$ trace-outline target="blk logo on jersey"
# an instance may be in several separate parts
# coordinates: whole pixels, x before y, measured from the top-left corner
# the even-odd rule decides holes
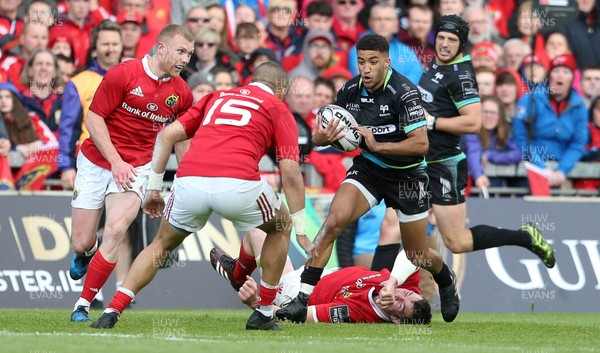
[[[374,98],[369,98],[361,97],[361,103],[374,104]]]
[[[172,94],[166,98],[165,103],[168,107],[172,107],[176,105],[179,99],[179,96],[175,95],[176,94]]]

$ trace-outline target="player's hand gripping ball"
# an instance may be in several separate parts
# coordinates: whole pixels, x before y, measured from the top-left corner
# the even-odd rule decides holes
[[[362,137],[359,132],[353,129],[352,126],[358,125],[352,114],[342,107],[335,105],[326,105],[321,107],[317,113],[317,123],[320,116],[321,119],[321,124],[323,128],[327,128],[334,119],[339,120],[344,127],[342,138],[332,143],[331,146],[339,150],[348,152],[356,150],[359,146],[362,140]]]

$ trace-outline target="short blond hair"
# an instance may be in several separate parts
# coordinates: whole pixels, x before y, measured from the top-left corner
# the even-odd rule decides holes
[[[208,28],[199,28],[196,33],[195,36],[195,42],[210,42],[215,43],[218,47],[221,43],[221,35],[212,29]]]

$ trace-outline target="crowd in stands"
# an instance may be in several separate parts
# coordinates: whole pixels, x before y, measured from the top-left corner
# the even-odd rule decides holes
[[[600,157],[600,5],[597,0],[577,0],[578,8],[573,18],[559,24],[527,0],[248,0],[17,0],[0,2],[0,188],[36,189],[46,177],[60,178],[63,189],[72,189],[75,176],[75,158],[80,142],[87,137],[84,121],[94,91],[106,71],[118,63],[150,54],[159,31],[168,23],[183,24],[195,35],[194,55],[182,73],[197,101],[209,92],[228,89],[249,83],[255,68],[264,61],[279,61],[289,74],[291,84],[286,100],[300,127],[300,140],[305,160],[323,175],[325,189],[335,191],[345,174],[343,159],[353,155],[330,148],[313,148],[310,144],[310,129],[315,130],[315,116],[320,106],[331,103],[340,87],[357,72],[355,42],[366,33],[380,34],[389,40],[392,66],[416,84],[435,56],[432,28],[440,16],[457,13],[468,22],[470,29],[466,51],[472,60],[483,104],[481,133],[464,138],[472,178],[475,186],[508,186],[510,181],[485,176],[485,164],[513,164],[528,160],[542,168],[551,160],[557,167],[549,171],[551,186],[561,186],[568,181],[567,175],[578,161],[599,161]],[[22,167],[11,171],[7,159],[10,150],[20,153],[26,161]],[[573,185],[579,188],[598,189],[600,180],[577,180]]]

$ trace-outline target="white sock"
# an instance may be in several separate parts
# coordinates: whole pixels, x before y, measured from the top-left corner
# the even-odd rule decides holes
[[[314,287],[315,286],[304,283],[301,283],[300,286],[300,292],[302,292],[310,296],[312,293],[314,289]]]
[[[408,259],[404,250],[401,250],[397,256],[392,270],[390,275],[397,279],[399,285],[405,282],[408,277],[419,269]]]
[[[75,304],[74,307],[73,311],[75,311],[79,306],[83,306],[85,307],[87,312],[89,312],[89,308],[91,303],[85,299],[80,297]]]
[[[121,314],[116,310],[111,308],[107,308],[102,312],[107,314],[113,312],[118,314],[119,315]]]
[[[96,239],[94,245],[91,249],[84,252],[85,256],[90,256],[94,254],[97,251],[98,247],[98,236],[96,236]]]
[[[121,281],[117,280],[116,283],[116,290],[118,290],[122,285],[123,281]]]
[[[271,305],[265,306],[259,306],[255,309],[265,316],[269,318],[273,317],[273,311],[274,307],[271,303]]]
[[[100,289],[97,294],[96,294],[94,299],[98,300],[96,301],[102,301],[100,302],[104,301],[103,292],[102,293],[102,288],[100,288]]]

